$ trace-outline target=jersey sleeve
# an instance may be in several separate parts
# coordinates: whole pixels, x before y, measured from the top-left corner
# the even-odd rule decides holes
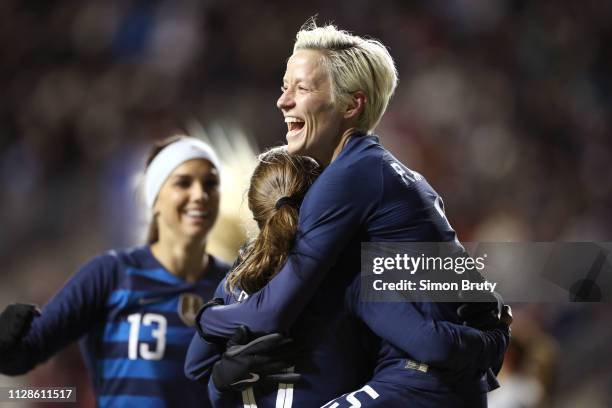
[[[439,368],[455,370],[470,369],[480,373],[493,366],[502,358],[509,343],[509,330],[505,325],[493,330],[483,331],[446,321],[438,321],[426,316],[414,302],[366,302],[359,299],[358,279],[357,277],[347,292],[347,301],[349,310],[360,319],[378,336],[404,352],[415,360]]]
[[[187,378],[207,384],[209,378],[211,374],[213,365],[219,360],[222,352],[219,346],[213,343],[206,342],[197,334],[195,334],[189,346],[185,359],[184,371]]]
[[[12,359],[2,370],[11,375],[19,375],[25,373],[89,331],[95,324],[105,319],[106,311],[106,302],[116,279],[118,259],[109,253],[95,258],[82,267],[44,307],[40,317],[35,318],[29,330],[22,340]]]
[[[252,294],[244,302],[226,306],[209,307],[201,316],[200,322],[203,333],[209,336],[230,337],[238,325],[245,325],[254,333],[284,332],[288,330],[309,301],[342,250],[365,223],[378,204],[382,192],[381,173],[382,163],[372,158],[366,158],[360,162],[326,169],[307,193],[300,210],[299,225],[294,246],[285,264],[279,273],[261,290]]]
[[[223,399],[223,395],[215,386],[211,378],[209,378],[209,380],[207,384],[207,387],[209,399],[213,408],[218,408],[223,407],[222,403]]]

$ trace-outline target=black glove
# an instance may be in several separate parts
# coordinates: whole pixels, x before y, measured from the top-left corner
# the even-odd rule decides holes
[[[242,391],[256,384],[272,384],[285,383],[294,384],[300,379],[300,375],[293,373],[285,373],[281,370],[294,366],[293,360],[298,354],[291,346],[292,340],[285,337],[279,333],[273,333],[255,339],[249,342],[251,332],[244,326],[240,326],[228,342],[226,351],[214,366],[212,372],[212,379],[216,388],[221,391],[231,390],[236,391]]]
[[[499,294],[495,292],[482,292],[478,294],[478,302],[474,301],[461,304],[457,309],[456,313],[464,325],[483,330],[498,328],[501,323],[501,316],[504,305],[503,300]]]
[[[19,342],[23,336],[29,329],[31,323],[34,317],[40,315],[40,312],[35,305],[27,304],[10,304],[0,315],[0,355],[9,352],[11,348],[15,347]]]

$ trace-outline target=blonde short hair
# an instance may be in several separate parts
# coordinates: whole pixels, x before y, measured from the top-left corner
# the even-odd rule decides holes
[[[367,101],[364,110],[358,119],[357,129],[370,133],[376,127],[385,111],[397,85],[398,75],[393,59],[384,45],[375,39],[368,39],[353,35],[332,25],[318,27],[313,19],[304,25],[297,34],[293,52],[300,50],[313,50],[320,51],[324,57],[324,63],[329,72],[332,84],[332,94],[336,102],[347,105],[354,92],[361,91],[367,95]]]

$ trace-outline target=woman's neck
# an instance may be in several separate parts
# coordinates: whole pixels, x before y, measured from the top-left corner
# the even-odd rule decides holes
[[[206,243],[198,242],[192,242],[188,243],[182,242],[167,242],[161,239],[151,245],[151,250],[155,258],[172,274],[184,279],[189,282],[195,282],[203,276],[208,266],[209,260],[209,256],[205,251]]]
[[[330,162],[326,164],[328,165],[336,159],[344,148],[353,135],[353,134],[357,133],[355,128],[350,128],[346,130],[345,130],[340,137],[337,145],[332,154],[330,161]]]

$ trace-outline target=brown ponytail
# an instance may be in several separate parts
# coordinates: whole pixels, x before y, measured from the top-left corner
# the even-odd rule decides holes
[[[301,200],[320,172],[318,165],[314,160],[303,156],[291,155],[283,148],[274,148],[260,155],[258,164],[252,176],[248,193],[248,204],[260,229],[259,235],[241,252],[242,262],[228,274],[226,285],[231,293],[238,288],[250,294],[262,288],[282,267],[293,245],[298,224],[298,211]]]

